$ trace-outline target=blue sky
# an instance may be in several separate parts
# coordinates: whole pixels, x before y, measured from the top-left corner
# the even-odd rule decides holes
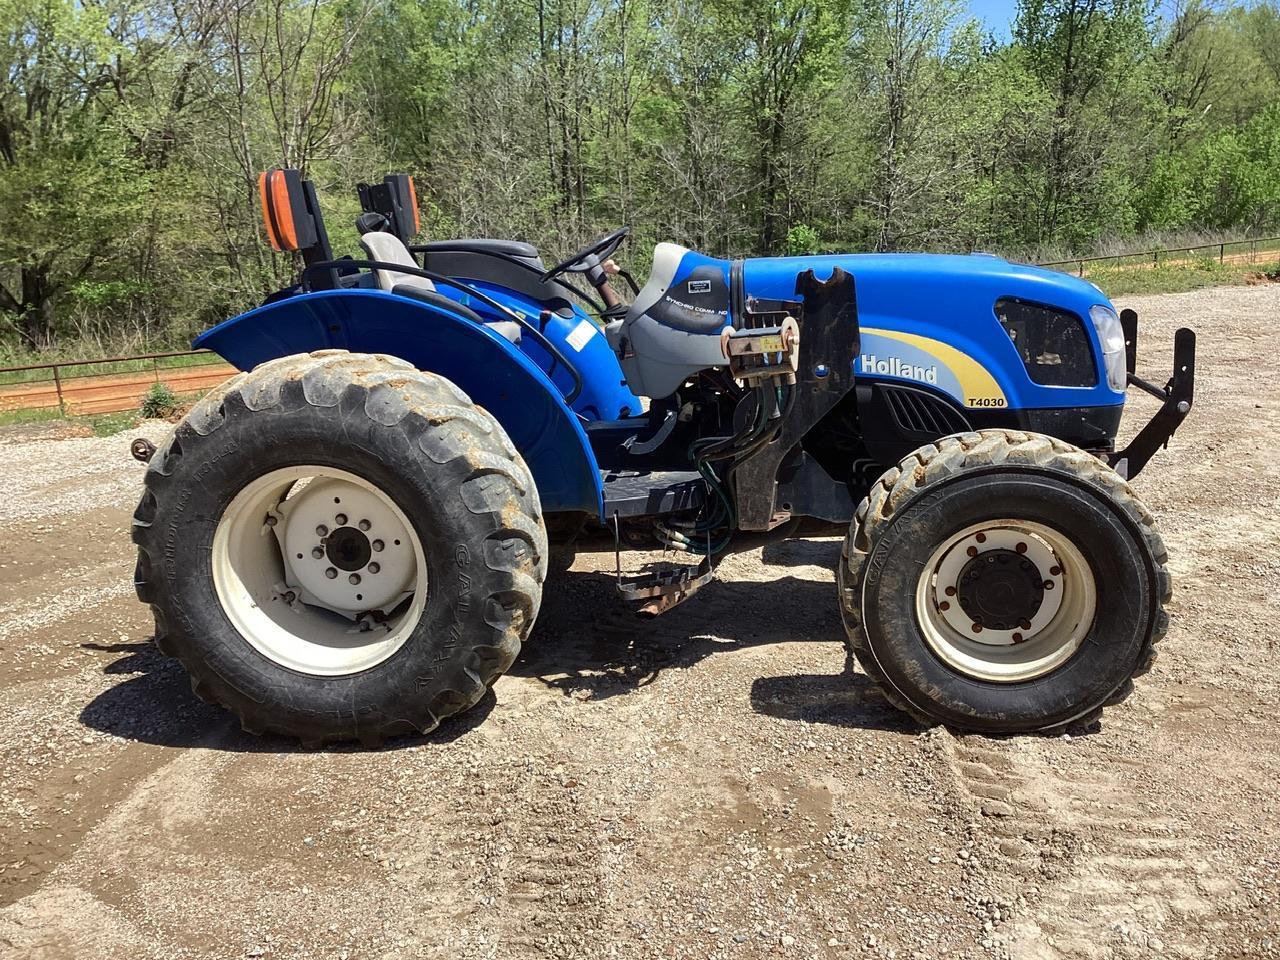
[[[986,29],[1003,38],[1007,38],[1010,34],[1010,25],[1016,10],[1016,0],[968,0],[967,6],[972,15],[983,23]]]
[[[967,8],[972,15],[983,23],[986,30],[1003,39],[1008,39],[1011,34],[1011,24],[1017,9],[1017,0],[967,0]],[[1156,9],[1163,14],[1170,10],[1172,5],[1170,0],[1161,0]]]

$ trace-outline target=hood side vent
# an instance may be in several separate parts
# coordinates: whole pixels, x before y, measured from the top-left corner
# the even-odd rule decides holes
[[[908,387],[881,385],[881,390],[898,428],[904,435],[916,435],[926,440],[972,429],[966,417],[952,405],[927,392]]]

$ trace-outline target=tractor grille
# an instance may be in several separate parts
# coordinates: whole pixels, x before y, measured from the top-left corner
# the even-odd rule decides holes
[[[881,386],[882,393],[899,429],[906,434],[913,434],[930,439],[972,429],[969,422],[959,411],[946,402],[926,392],[906,387],[892,386]]]

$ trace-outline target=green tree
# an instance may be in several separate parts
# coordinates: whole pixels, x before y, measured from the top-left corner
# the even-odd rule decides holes
[[[49,346],[57,337],[54,306],[56,298],[89,274],[95,265],[114,255],[134,224],[144,217],[148,181],[120,116],[138,73],[146,68],[147,50],[136,43],[141,13],[129,5],[107,10],[66,0],[52,0],[37,5],[19,0],[0,1],[0,20],[6,25],[0,40],[0,68],[7,80],[0,92],[0,250],[0,308],[8,312],[24,342],[31,347]]]

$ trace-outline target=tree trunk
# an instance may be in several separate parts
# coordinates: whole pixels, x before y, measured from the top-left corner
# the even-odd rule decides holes
[[[23,340],[34,349],[42,349],[52,346],[56,339],[54,324],[53,296],[55,292],[55,285],[50,282],[47,265],[21,267],[22,298],[20,305],[20,327]]]

